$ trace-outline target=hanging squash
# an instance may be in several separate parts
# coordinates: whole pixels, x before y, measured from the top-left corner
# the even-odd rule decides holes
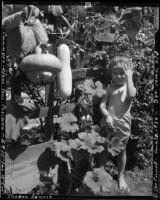
[[[26,75],[28,79],[32,82],[37,84],[40,83],[44,83],[44,84],[48,83],[53,82],[54,79],[57,72],[58,72],[62,69],[62,65],[59,59],[55,56],[51,54],[46,54],[36,53],[38,54],[34,54],[26,56],[22,61],[19,67]]]
[[[64,44],[62,44],[58,47],[57,51],[57,55],[62,64],[62,70],[58,72],[57,77],[58,81],[59,93],[62,98],[65,99],[71,95],[72,89],[72,73],[70,63],[70,51],[68,46]]]

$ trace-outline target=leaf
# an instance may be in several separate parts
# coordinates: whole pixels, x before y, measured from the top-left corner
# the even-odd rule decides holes
[[[52,177],[52,181],[56,186],[58,182],[58,172],[59,166],[57,163],[54,168],[50,167],[49,172],[49,176]]]
[[[86,93],[93,94],[95,89],[94,83],[92,79],[86,79],[84,82],[84,89]]]
[[[78,162],[89,157],[89,155],[87,151],[82,149],[79,150],[71,149],[72,154],[74,162]]]
[[[79,130],[79,127],[76,122],[77,122],[77,118],[71,113],[65,113],[67,114],[62,114],[62,117],[59,118],[59,124],[62,130],[63,131],[67,132],[71,132],[73,133]]]
[[[81,139],[80,141],[77,137],[76,139],[69,139],[68,142],[69,146],[73,149],[79,149],[81,145]]]
[[[112,183],[112,178],[108,173],[104,171],[104,168],[97,168],[93,169],[93,171],[88,171],[85,176],[83,182],[85,184],[93,191],[95,195],[100,195],[101,192],[105,192],[109,191],[110,187],[111,189]]]
[[[69,159],[73,159],[71,152],[71,148],[67,143],[67,141],[63,140],[60,142],[55,141],[54,144],[53,148],[55,153],[57,157],[66,162],[70,161],[69,160]]]
[[[115,156],[119,154],[124,148],[124,146],[121,140],[117,137],[112,137],[111,142],[110,140],[108,147],[108,151],[112,154],[110,155]]]
[[[49,5],[50,9],[49,10],[54,16],[58,17],[62,15],[63,13],[62,7],[58,5]]]
[[[90,153],[94,154],[102,152],[104,149],[102,145],[99,145],[105,142],[105,138],[101,137],[98,133],[92,131],[92,133],[82,132],[78,134],[78,136],[82,141],[81,149],[85,149]]]
[[[84,84],[81,82],[77,82],[79,83],[75,83],[75,88],[81,91],[85,90],[84,89]]]
[[[66,114],[64,113],[69,113],[73,112],[73,111],[75,108],[75,103],[66,103],[68,104],[62,105],[60,106],[59,115]]]

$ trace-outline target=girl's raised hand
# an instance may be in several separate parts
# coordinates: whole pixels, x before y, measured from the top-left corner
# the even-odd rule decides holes
[[[125,64],[125,72],[126,78],[128,78],[132,77],[133,73],[133,64],[129,63],[127,64]]]

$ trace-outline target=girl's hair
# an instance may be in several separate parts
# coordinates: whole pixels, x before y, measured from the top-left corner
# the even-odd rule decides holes
[[[111,72],[111,69],[119,63],[122,64],[124,63],[128,65],[130,62],[131,64],[131,60],[127,57],[119,56],[115,56],[111,61],[108,66],[109,71]]]

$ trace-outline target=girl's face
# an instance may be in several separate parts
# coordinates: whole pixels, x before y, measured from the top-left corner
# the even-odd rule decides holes
[[[111,74],[112,80],[116,85],[121,86],[125,84],[126,80],[125,72],[123,67],[117,65],[115,66],[111,69]]]

